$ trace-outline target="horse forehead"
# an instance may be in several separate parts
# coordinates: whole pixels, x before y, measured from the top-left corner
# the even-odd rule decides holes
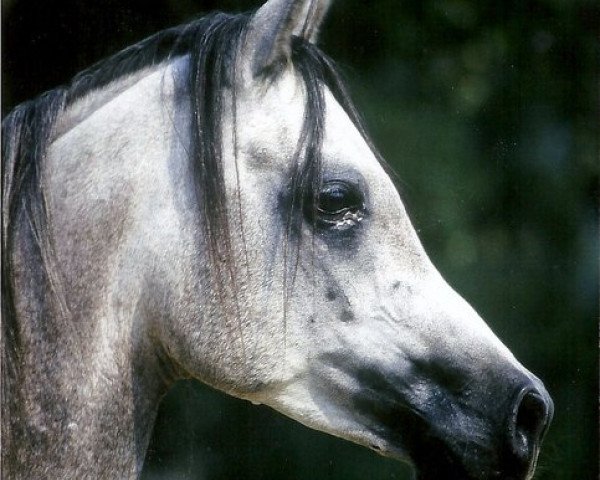
[[[237,111],[236,122],[224,122],[230,126],[235,124],[238,131],[236,135],[241,139],[240,145],[246,154],[246,168],[259,171],[272,170],[289,172],[289,162],[296,152],[307,110],[306,88],[299,75],[291,72],[284,75],[267,89],[262,85],[245,97]],[[324,134],[322,152],[327,167],[345,169],[350,167],[359,168],[366,174],[380,175],[381,171],[379,164],[369,146],[348,115],[327,87],[324,87]]]
[[[233,128],[237,129],[234,135],[239,141],[239,146],[245,154],[246,168],[259,171],[270,170],[283,171],[286,166],[285,159],[291,159],[295,152],[302,127],[304,119],[306,101],[304,86],[294,72],[289,72],[279,76],[274,82],[259,83],[246,91],[241,96],[235,110],[236,120],[223,122],[223,128],[227,130]],[[223,138],[228,138],[226,133]]]

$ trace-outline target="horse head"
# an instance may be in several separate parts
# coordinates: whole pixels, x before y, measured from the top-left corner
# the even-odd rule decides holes
[[[230,336],[223,347],[222,323],[198,343],[199,333],[177,339],[178,362],[193,366],[210,351],[211,383],[238,396],[266,404],[311,427],[357,442],[386,455],[410,459],[424,478],[527,478],[534,469],[540,443],[552,414],[552,403],[541,382],[519,363],[472,308],[443,279],[425,254],[394,185],[387,175],[358,118],[330,61],[313,46],[329,1],[270,1],[251,18],[236,49],[237,58],[228,97],[223,99],[223,179],[228,206],[227,242],[212,246],[214,262],[225,278],[215,284],[223,301],[212,315],[229,325]],[[205,369],[201,364],[193,369],[201,378]],[[211,330],[196,322],[198,332]]]
[[[325,0],[270,0],[251,16],[219,16],[177,32],[171,55],[70,100],[52,128],[40,174],[50,248],[39,250],[46,272],[42,276],[59,298],[53,315],[68,317],[76,334],[43,350],[56,369],[36,371],[40,382],[64,385],[70,378],[78,395],[56,394],[56,399],[68,399],[69,407],[52,409],[54,423],[31,424],[29,433],[50,444],[49,430],[74,439],[73,425],[88,425],[89,442],[108,441],[113,424],[120,423],[119,453],[134,447],[139,468],[163,385],[179,377],[193,377],[240,398],[266,404],[308,426],[355,442],[385,455],[412,461],[422,479],[527,479],[533,475],[541,441],[552,416],[553,404],[541,381],[520,364],[471,307],[443,279],[425,253],[397,191],[367,135],[331,60],[314,45],[329,2]],[[15,253],[16,290],[37,276],[25,264],[29,246]],[[47,304],[25,304],[16,292],[14,309],[47,310]],[[25,222],[12,242],[38,239]],[[87,351],[79,358],[75,339],[86,339]],[[24,393],[26,408],[40,398]],[[93,424],[96,406],[103,416]],[[51,337],[39,334],[39,346]],[[116,395],[130,400],[110,403]],[[143,435],[137,427],[149,423]],[[123,471],[136,471],[124,462]],[[129,430],[125,418],[137,425]]]

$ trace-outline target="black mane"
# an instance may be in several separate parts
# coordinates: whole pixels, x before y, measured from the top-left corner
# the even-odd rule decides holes
[[[203,216],[212,267],[220,293],[235,291],[235,271],[227,219],[231,206],[226,202],[221,159],[221,113],[222,91],[234,85],[237,52],[246,32],[250,14],[231,15],[216,13],[183,25],[162,31],[94,65],[77,75],[66,85],[54,89],[16,107],[2,122],[2,323],[3,409],[8,402],[4,400],[19,373],[21,343],[19,322],[15,311],[14,268],[13,263],[17,231],[24,233],[34,246],[30,262],[38,268],[37,277],[48,287],[52,282],[52,245],[47,232],[46,204],[41,174],[46,152],[57,119],[74,101],[128,74],[185,55],[189,55],[189,99],[192,113],[191,132],[192,171],[200,211]],[[313,45],[298,38],[293,43],[293,64],[305,82],[307,95],[305,119],[293,165],[292,192],[299,192],[289,211],[288,230],[299,215],[307,191],[316,192],[321,179],[321,148],[324,124],[323,87],[327,86],[368,141],[359,118],[332,62]],[[35,323],[42,324],[53,300],[45,297]],[[52,288],[39,288],[50,298]]]

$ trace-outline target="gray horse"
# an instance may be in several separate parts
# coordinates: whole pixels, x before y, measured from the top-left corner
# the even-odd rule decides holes
[[[493,334],[474,310],[443,280],[423,250],[395,188],[369,140],[333,64],[314,44],[329,2],[322,0],[270,0],[253,15],[214,15],[159,33],[80,74],[69,83],[15,109],[3,122],[2,290],[2,478],[134,478],[139,476],[160,399],[176,379],[193,377],[239,398],[265,404],[313,428],[356,442],[380,453],[413,462],[420,479],[529,479],[533,475],[540,445],[554,406],[541,382],[525,369]]]

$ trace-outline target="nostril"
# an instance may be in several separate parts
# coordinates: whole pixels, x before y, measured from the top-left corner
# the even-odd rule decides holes
[[[526,389],[520,394],[513,413],[513,421],[512,442],[513,452],[524,461],[528,463],[532,461],[537,453],[542,438],[549,423],[551,406],[548,400],[539,392],[535,389]]]
[[[539,437],[545,427],[547,412],[546,404],[541,395],[533,392],[528,392],[523,398],[520,407],[517,412],[516,423],[516,427],[524,434],[535,438]]]

